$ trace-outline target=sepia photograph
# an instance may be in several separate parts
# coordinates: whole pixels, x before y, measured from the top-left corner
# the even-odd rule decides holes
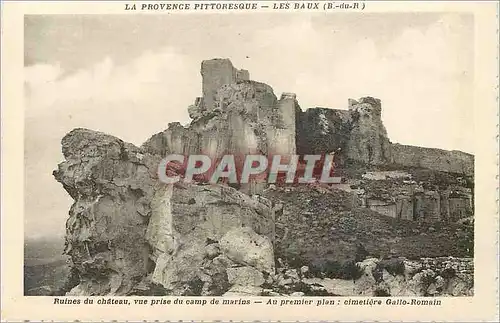
[[[474,124],[475,41],[473,13],[459,12],[350,13],[332,16],[322,13],[245,13],[173,15],[24,15],[24,296],[274,296],[278,297],[327,296],[405,297],[416,305],[435,305],[441,300],[424,301],[421,297],[470,297],[474,295],[475,155],[477,151]]]

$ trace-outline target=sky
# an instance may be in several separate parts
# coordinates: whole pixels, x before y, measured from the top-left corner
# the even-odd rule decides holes
[[[60,144],[62,137],[76,126],[105,132],[137,145],[166,128],[169,122],[179,121],[184,124],[189,122],[187,108],[201,92],[200,64],[203,59],[229,58],[235,67],[249,70],[251,79],[271,85],[278,97],[283,92],[295,92],[301,108],[320,107],[347,109],[348,98],[376,97],[382,100],[382,117],[391,142],[474,153],[473,104],[474,58],[474,16],[450,13],[383,13],[315,14],[277,13],[126,15],[51,15],[25,16],[25,182],[26,188],[25,211],[25,237],[63,236],[65,223],[72,200],[62,187],[52,176],[52,172],[63,159]]]

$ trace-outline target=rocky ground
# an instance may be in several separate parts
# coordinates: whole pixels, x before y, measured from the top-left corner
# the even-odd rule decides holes
[[[303,293],[307,295],[355,295],[388,296],[471,295],[473,283],[473,226],[472,222],[460,223],[422,223],[391,218],[359,206],[354,196],[342,190],[325,186],[303,187],[271,187],[263,194],[275,203],[282,205],[284,210],[276,215],[276,234],[275,255],[278,266],[278,276],[270,294],[284,294]]]
[[[356,263],[348,269],[344,268],[342,275],[338,275],[338,267],[327,267],[324,272],[313,272],[308,266],[304,266],[299,269],[280,269],[274,284],[265,285],[261,295],[278,296],[286,295],[297,296],[427,296],[473,296],[473,261],[469,258],[455,258],[451,257],[437,258],[425,258],[414,261],[399,257],[381,260],[377,258],[368,258],[361,262]],[[325,276],[338,277],[343,278],[329,278]]]
[[[276,216],[276,252],[281,255],[284,261],[297,267],[304,264],[317,264],[334,259],[339,262],[361,260],[368,256],[383,258],[394,255],[414,259],[429,257],[440,257],[444,256],[469,257],[473,256],[473,225],[469,223],[435,223],[411,221],[391,218],[357,205],[356,196],[333,187],[296,187],[267,189],[264,195],[274,202],[283,205],[283,213]]]

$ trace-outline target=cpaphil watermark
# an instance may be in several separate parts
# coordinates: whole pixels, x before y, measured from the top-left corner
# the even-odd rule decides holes
[[[270,184],[277,183],[284,183],[289,184],[293,183],[306,184],[315,183],[338,184],[342,182],[342,177],[334,176],[334,153],[324,155],[276,155],[272,156],[252,155],[239,156],[230,154],[217,158],[212,158],[206,155],[191,155],[187,156],[176,154],[167,155],[160,163],[158,169],[158,179],[164,183],[171,184],[181,181],[187,183],[195,181],[214,184],[222,182],[234,184],[245,184],[253,181],[266,182]]]

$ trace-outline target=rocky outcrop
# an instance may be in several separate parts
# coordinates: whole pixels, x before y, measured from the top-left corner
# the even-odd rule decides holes
[[[53,174],[75,201],[71,207],[66,225],[66,246],[65,253],[69,255],[81,278],[78,290],[87,295],[118,294],[127,293],[132,287],[134,280],[146,275],[149,269],[148,248],[146,233],[148,218],[152,211],[151,206],[157,187],[153,179],[157,166],[152,156],[144,155],[139,149],[116,138],[102,133],[84,129],[74,129],[62,139],[62,150],[65,160]]]
[[[236,169],[241,174],[244,158],[247,154],[261,154],[269,157],[273,155],[280,154],[286,157],[295,154],[296,149],[295,138],[296,112],[299,108],[294,94],[285,94],[278,100],[271,87],[263,83],[245,80],[246,76],[244,72],[236,72],[228,60],[221,60],[217,59],[202,62],[203,89],[204,97],[199,98],[189,110],[193,120],[186,128],[178,123],[171,123],[166,130],[153,136],[144,143],[141,148],[150,153],[160,155],[171,153],[187,155],[192,154],[206,154],[214,161],[229,153],[235,155]],[[262,192],[263,186],[253,181],[250,185],[244,185],[241,190],[248,193]],[[287,162],[285,157],[282,161]]]
[[[323,154],[331,152],[335,152],[346,149],[352,127],[351,122],[352,121],[350,112],[347,110],[339,110],[324,108],[310,108],[303,112],[300,111],[297,118],[297,150],[299,154]]]
[[[474,284],[473,275],[473,260],[469,258],[462,258],[444,257],[442,258],[424,258],[418,261],[401,258],[384,259],[370,258],[356,264],[356,269],[352,271],[351,279],[303,277],[302,281],[304,290],[313,287],[318,291],[322,291],[337,296],[401,296],[409,297],[414,296],[418,297],[425,296],[473,296],[473,288]]]
[[[367,165],[385,165],[392,164],[407,167],[425,168],[439,171],[456,173],[470,176],[474,174],[474,156],[460,151],[450,151],[439,149],[396,144],[391,143],[381,117],[381,100],[371,97],[363,97],[358,100],[348,99],[348,110],[344,110],[324,108],[311,108],[303,112],[298,110],[297,121],[297,150],[299,154],[323,154],[337,151],[337,161],[340,165],[347,166],[346,161],[362,162]]]
[[[347,145],[347,158],[349,159],[363,162],[367,164],[375,165],[386,164],[391,160],[391,148],[387,133],[381,119],[381,100],[370,97],[360,98],[360,101],[349,100],[349,108],[352,118],[352,128]]]
[[[247,227],[232,230],[225,235],[220,242],[221,248],[224,254],[230,259],[237,263],[251,266],[263,272],[272,273],[274,272],[274,255],[272,241],[267,237],[258,235],[251,229]]]
[[[279,100],[270,85],[250,80],[247,71],[235,69],[228,59],[203,61],[201,68],[203,83],[202,95],[187,109],[192,121],[186,127],[177,122],[168,124],[168,129],[152,136],[140,148],[109,135],[86,129],[74,129],[61,140],[64,160],[53,174],[74,200],[66,226],[66,252],[72,263],[71,295],[342,295],[470,295],[472,286],[468,260],[405,260],[395,265],[385,263],[387,257],[396,255],[412,259],[443,256],[468,257],[473,251],[473,222],[461,221],[470,216],[473,208],[472,159],[463,153],[411,148],[391,144],[381,118],[381,101],[372,97],[350,100],[348,110],[315,108],[302,112],[294,93],[283,93]],[[282,155],[281,163],[294,154],[332,154],[346,175],[355,178],[359,170],[376,169],[373,173],[356,179],[357,183],[343,182],[334,187],[310,185],[271,188],[265,182],[253,180],[247,185],[208,184],[201,177],[190,183],[165,184],[158,180],[158,167],[164,155],[174,153],[184,155],[205,154],[215,161],[227,153],[235,156],[237,172],[241,171],[244,157],[249,154]],[[376,173],[377,168],[401,167],[439,169],[445,172],[431,171],[432,179],[423,180],[395,172],[382,175]],[[180,165],[168,164],[168,174],[181,174]],[[460,173],[465,184],[448,178],[450,173]],[[333,287],[327,287],[327,279],[335,282]]]
[[[283,211],[276,214],[276,235],[275,252],[276,258],[280,258],[285,267],[299,268],[305,265],[312,271],[322,271],[332,267],[341,277],[353,262],[359,261],[370,255],[381,258],[392,254],[412,259],[446,256],[463,257],[471,257],[473,253],[474,230],[473,223],[450,223],[396,219],[361,205],[357,199],[351,194],[335,188],[323,189],[302,186],[290,188],[278,188],[265,191],[265,197],[275,202],[283,204]]]
[[[271,206],[227,186],[186,184],[167,185],[158,181],[156,173],[160,157],[143,151],[114,137],[86,129],[75,129],[63,138],[62,143],[65,159],[53,174],[74,200],[67,223],[66,250],[80,276],[79,285],[73,289],[72,294],[91,295],[125,295],[136,291],[137,286],[159,285],[172,294],[188,293],[189,283],[200,279],[202,287],[214,281],[205,279],[204,269],[207,261],[213,265],[217,255],[224,254],[211,246],[232,230],[244,228],[252,234],[253,239],[266,241],[268,250],[267,262],[245,262],[246,265],[261,267],[265,264],[265,269],[273,271],[272,243],[274,236],[274,215]],[[244,249],[239,249],[239,254],[241,258],[257,259],[254,254],[246,255]]]
[[[252,267],[237,267],[233,268],[227,268],[228,281],[230,284],[244,286],[260,286],[265,283],[265,280],[262,272]]]
[[[239,81],[245,81],[249,80],[249,72],[246,70],[239,70],[234,67],[229,59],[214,59],[203,61],[201,65],[201,73],[203,81],[202,83],[203,101],[204,110],[211,111],[216,108],[215,97],[216,93],[221,86],[228,84],[233,84]]]
[[[360,189],[356,192],[362,205],[372,210],[393,218],[426,222],[455,222],[473,216],[473,192],[464,177],[452,174],[432,172],[433,178],[425,179],[421,178],[418,182],[414,180],[411,174],[403,172],[368,172],[363,180],[357,182],[355,186]],[[398,173],[401,177],[393,177]]]
[[[392,162],[395,164],[407,166],[432,169],[438,171],[451,172],[470,176],[474,174],[474,156],[460,151],[450,151],[439,149],[396,144],[391,145],[392,155]]]
[[[381,119],[381,101],[371,97],[365,97],[358,100],[349,99],[349,105],[348,110],[341,110],[321,108],[308,109],[304,112],[299,112],[297,127],[297,148],[300,154],[323,154],[333,152],[337,153],[337,162],[343,166],[348,160],[364,163],[368,165],[379,165],[391,162],[391,146],[384,126]]]
[[[468,296],[474,296],[473,259],[467,258],[440,257],[442,258],[425,258],[418,260],[411,260],[404,258],[388,258],[384,259],[368,258],[351,266],[349,270],[343,278],[331,277],[336,271],[329,270],[311,273],[305,265],[301,270],[280,268],[276,274],[269,277],[267,281],[259,287],[250,284],[245,287],[241,285],[235,285],[226,295],[234,296],[238,295],[291,296],[351,296],[386,297],[393,296],[414,297],[431,296],[435,297]]]
[[[312,108],[302,111],[294,93],[283,93],[279,101],[269,85],[249,80],[248,71],[235,69],[229,59],[214,59],[201,62],[201,71],[203,86],[203,94],[188,109],[192,121],[186,128],[177,123],[171,123],[167,130],[153,136],[141,147],[154,154],[176,153],[181,154],[190,154],[201,153],[210,155],[214,160],[227,153],[244,156],[246,154],[262,154],[268,156],[279,154],[286,156],[312,154],[324,155],[335,152],[336,164],[347,167],[353,162],[369,165],[382,165],[395,164],[406,167],[422,167],[442,171],[461,173],[469,175],[473,174],[473,156],[460,152],[400,145],[391,143],[382,120],[382,105],[380,100],[372,97],[363,97],[358,100],[348,99],[348,109]],[[245,187],[244,191],[254,193],[262,191],[263,185],[256,187]]]

